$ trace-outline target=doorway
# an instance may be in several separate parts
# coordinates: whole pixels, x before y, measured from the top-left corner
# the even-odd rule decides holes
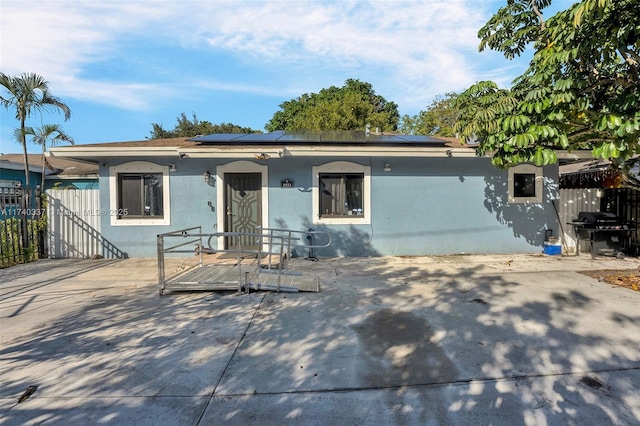
[[[257,227],[262,225],[262,173],[224,173],[224,205],[225,217],[224,230],[227,232],[232,232],[255,233]],[[243,249],[258,250],[258,245],[256,241],[256,237],[251,236],[235,237],[225,237],[225,249],[232,249],[236,247],[238,243],[237,238],[241,238],[240,243]]]

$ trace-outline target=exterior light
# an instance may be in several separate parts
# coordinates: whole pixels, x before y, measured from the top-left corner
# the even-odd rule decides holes
[[[384,167],[384,171],[386,172],[390,172],[391,171],[391,167],[389,163],[386,163]]]
[[[203,182],[207,184],[209,184],[211,180],[211,176],[209,172],[210,171],[205,171],[202,176],[203,178]]]

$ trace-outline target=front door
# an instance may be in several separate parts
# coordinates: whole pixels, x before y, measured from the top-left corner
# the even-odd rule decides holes
[[[262,177],[260,173],[225,173],[224,177],[225,183],[225,210],[226,214],[225,227],[225,232],[233,232],[256,233],[256,227],[261,226],[262,209],[261,202]],[[240,242],[243,249],[248,249],[257,250],[258,246],[255,236],[242,236]],[[237,246],[237,237],[229,237],[225,239],[225,249],[235,249]]]

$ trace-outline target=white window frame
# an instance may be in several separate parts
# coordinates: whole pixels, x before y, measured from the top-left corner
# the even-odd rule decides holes
[[[110,217],[110,222],[112,226],[147,226],[170,225],[170,201],[169,178],[169,166],[164,166],[149,162],[141,161],[134,161],[115,166],[109,166],[110,211],[101,211],[100,214],[108,214]],[[118,174],[122,173],[162,173],[163,197],[163,218],[136,218],[118,217]]]
[[[542,203],[543,197],[543,183],[544,179],[543,172],[543,168],[528,164],[523,164],[509,168],[508,183],[508,195],[509,203]],[[515,174],[535,174],[535,197],[516,197],[514,184],[515,182]]]
[[[314,224],[371,224],[371,167],[344,161],[336,161],[317,166],[312,167],[313,180],[312,185],[312,200],[313,206],[312,211]],[[363,174],[363,204],[364,214],[360,217],[339,217],[333,218],[320,216],[319,181],[320,174]]]

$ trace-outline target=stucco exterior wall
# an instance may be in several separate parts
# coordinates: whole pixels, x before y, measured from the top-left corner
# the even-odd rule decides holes
[[[268,166],[268,226],[304,231],[311,228],[332,233],[333,241],[331,248],[316,250],[318,256],[430,255],[464,253],[541,253],[546,229],[552,229],[555,235],[559,234],[557,217],[552,202],[558,198],[558,166],[544,167],[544,187],[543,202],[538,204],[509,204],[508,199],[508,172],[494,168],[486,158],[352,158],[348,161],[371,167],[371,223],[354,225],[320,225],[315,222],[312,211],[312,167],[335,161],[345,161],[345,158],[326,157],[284,158],[253,161]],[[213,176],[217,166],[231,163],[233,159],[181,159],[170,160],[178,169],[170,174],[171,224],[163,226],[111,226],[108,213],[102,217],[103,236],[127,257],[154,257],[156,253],[156,234],[201,225],[204,233],[222,231],[223,224],[217,224],[217,191],[222,189],[203,182],[202,173],[208,170]],[[108,168],[103,165],[100,170],[101,205],[105,214],[117,206],[110,206]],[[150,158],[144,160],[167,166],[170,162],[165,158]],[[280,184],[283,179],[294,180],[293,188],[282,188]],[[111,166],[123,163],[121,158],[101,161]],[[297,248],[296,255],[307,255],[306,250]],[[391,171],[384,172],[385,163],[390,163]]]

